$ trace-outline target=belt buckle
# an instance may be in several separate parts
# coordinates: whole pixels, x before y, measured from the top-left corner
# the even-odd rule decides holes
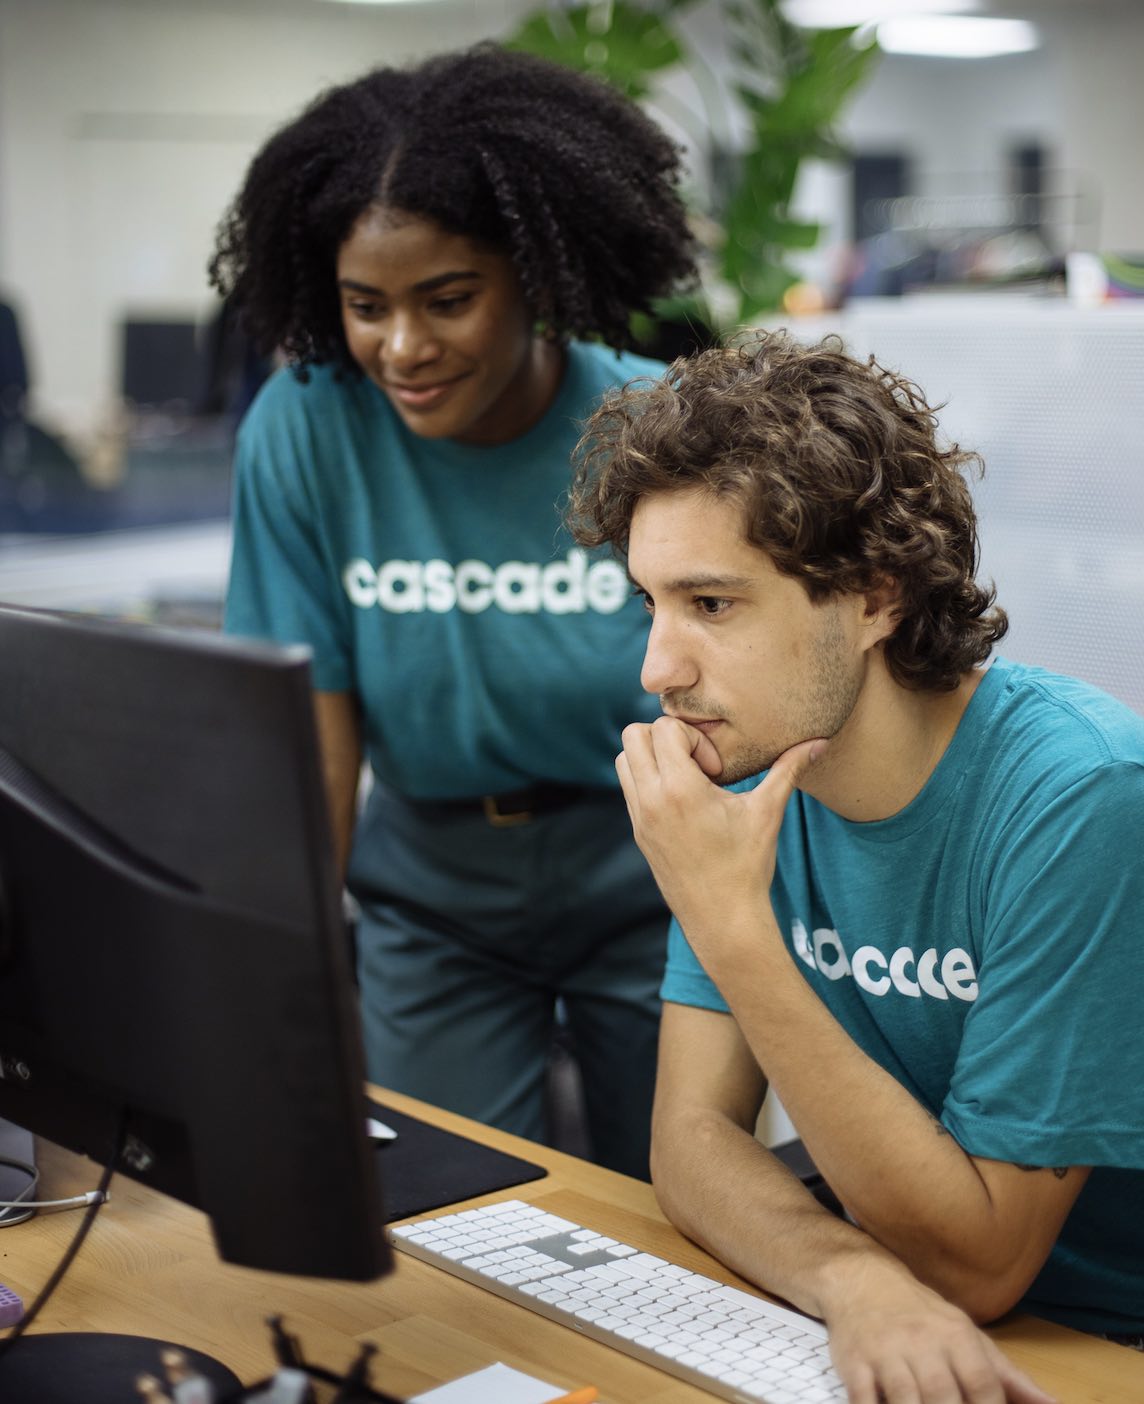
[[[497,797],[493,795],[483,795],[482,800],[482,805],[485,818],[491,826],[499,828],[515,827],[530,822],[534,817],[534,810],[523,810],[509,814],[502,814],[497,807]]]

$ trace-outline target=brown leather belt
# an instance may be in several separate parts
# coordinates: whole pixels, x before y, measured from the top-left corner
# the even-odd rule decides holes
[[[613,792],[586,786],[567,785],[556,782],[539,782],[532,786],[508,792],[471,798],[415,801],[419,809],[437,808],[451,812],[481,812],[490,825],[501,828],[522,825],[541,815],[562,810],[593,796],[597,797]]]

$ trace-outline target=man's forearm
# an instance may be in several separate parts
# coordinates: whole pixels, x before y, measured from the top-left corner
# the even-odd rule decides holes
[[[865,1294],[876,1290],[875,1283],[894,1291],[913,1277],[905,1266],[862,1230],[836,1217],[818,1203],[798,1179],[748,1132],[717,1111],[695,1111],[669,1122],[657,1116],[652,1159],[653,1182],[663,1211],[687,1235],[742,1276],[814,1316],[830,1321],[861,1281]]]
[[[808,986],[782,943],[769,908],[738,921],[753,926],[752,939],[724,924],[712,975],[728,994],[736,1020],[821,1171],[856,1220],[917,1275],[982,1320],[1002,1312],[1018,1298],[1041,1264],[1035,1253],[1023,1257],[1024,1236],[1000,1231],[990,1187],[973,1159],[897,1081],[862,1052]]]
[[[750,1134],[716,1111],[701,1111],[669,1126],[657,1119],[652,1156],[653,1181],[662,1209],[683,1232],[740,1274],[812,1315],[824,1316],[838,1265],[855,1261],[855,1255],[889,1256],[858,1228],[839,1219],[819,1204],[801,1182]]]

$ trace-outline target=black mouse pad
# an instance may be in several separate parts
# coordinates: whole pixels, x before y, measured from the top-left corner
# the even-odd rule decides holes
[[[376,1153],[385,1221],[401,1219],[450,1204],[542,1178],[548,1171],[543,1167],[424,1122],[371,1101],[367,1103],[367,1115],[374,1116],[397,1132],[397,1140],[378,1143]]]

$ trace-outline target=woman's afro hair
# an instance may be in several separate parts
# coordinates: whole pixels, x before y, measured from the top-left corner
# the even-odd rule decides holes
[[[514,261],[526,300],[536,320],[556,337],[598,337],[615,346],[628,345],[630,317],[694,275],[692,240],[676,185],[680,151],[637,106],[602,81],[530,56],[484,44],[406,69],[382,68],[328,91],[270,139],[252,162],[237,198],[222,222],[210,268],[212,285],[241,308],[245,328],[261,352],[281,349],[296,367],[327,360],[352,368],[341,325],[335,281],[335,255],[363,211],[373,204],[433,220],[444,229],[507,252]]]

